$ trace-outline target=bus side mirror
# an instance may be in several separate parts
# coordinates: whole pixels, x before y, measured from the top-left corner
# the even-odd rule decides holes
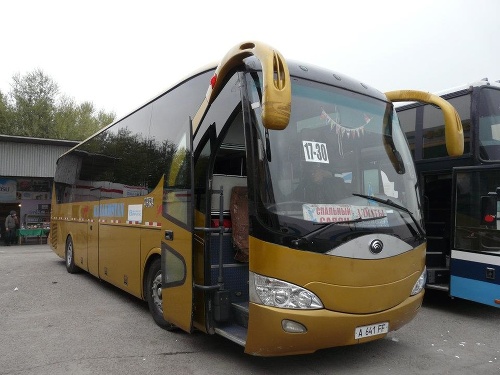
[[[213,101],[222,88],[219,82],[223,82],[223,78],[235,67],[242,64],[244,58],[252,55],[259,59],[262,67],[263,79],[262,118],[263,124],[265,128],[275,130],[283,130],[288,126],[291,108],[291,81],[288,66],[283,56],[275,49],[261,42],[250,41],[236,45],[226,54],[215,71],[216,79],[211,93],[209,89],[209,102]]]
[[[496,193],[490,195],[481,197],[481,213],[480,211],[481,219],[481,224],[490,227],[496,227],[497,215],[497,197]]]
[[[243,64],[243,60],[250,56],[254,56],[261,62],[263,77],[262,118],[263,124],[265,128],[273,130],[282,130],[286,128],[289,122],[291,109],[291,81],[288,66],[283,56],[275,49],[263,43],[253,41],[249,41],[237,45],[227,52],[217,67],[211,81],[205,98],[193,119],[192,125],[194,134],[203,119],[208,108],[215,99],[222,89],[226,77],[237,67]]]
[[[422,102],[436,105],[442,110],[444,118],[445,128],[445,138],[448,155],[453,156],[459,156],[463,155],[464,147],[464,138],[462,124],[458,113],[450,103],[438,96],[425,92],[414,90],[398,90],[385,93],[388,100],[393,102],[412,101]]]

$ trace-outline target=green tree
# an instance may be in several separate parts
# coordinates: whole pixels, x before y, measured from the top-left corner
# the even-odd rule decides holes
[[[56,98],[59,91],[57,84],[50,78],[43,73],[39,68],[23,76],[18,73],[13,76],[13,82],[11,94],[13,114],[11,125],[14,135],[38,137],[48,137],[53,120]]]
[[[115,117],[114,112],[97,111],[91,102],[77,103],[71,98],[65,95],[60,95],[58,85],[39,68],[23,76],[19,74],[13,75],[12,91],[6,96],[0,92],[0,134],[59,139],[83,140],[92,134],[113,121]]]
[[[9,132],[9,126],[8,124],[10,123],[9,119],[10,113],[7,100],[7,98],[0,90],[0,134],[8,134]]]
[[[81,140],[86,138],[113,121],[115,117],[114,113],[107,113],[103,110],[97,111],[91,102],[84,102],[78,105],[73,99],[63,96],[60,100],[55,112],[54,117],[53,137],[57,139],[68,139]]]

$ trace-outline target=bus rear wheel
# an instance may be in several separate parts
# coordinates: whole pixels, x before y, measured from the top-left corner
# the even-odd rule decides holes
[[[79,270],[75,263],[74,254],[74,248],[72,240],[73,239],[69,236],[67,237],[65,248],[65,263],[67,271],[72,274],[77,273]]]
[[[145,294],[149,309],[154,320],[157,325],[166,330],[169,331],[176,329],[175,325],[165,320],[163,316],[162,299],[162,287],[161,260],[159,257],[152,261],[149,267],[145,284]]]

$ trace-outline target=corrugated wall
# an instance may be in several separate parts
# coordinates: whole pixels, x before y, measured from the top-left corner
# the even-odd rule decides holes
[[[61,154],[70,149],[70,146],[64,146],[29,143],[5,142],[0,142],[0,176],[12,176],[47,177],[54,177],[56,161]]]

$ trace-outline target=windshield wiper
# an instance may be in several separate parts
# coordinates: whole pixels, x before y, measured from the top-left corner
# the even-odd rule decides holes
[[[400,210],[407,213],[411,218],[417,228],[419,233],[418,233],[420,238],[424,238],[425,236],[425,232],[414,216],[412,212],[407,208],[389,199],[384,199],[368,195],[356,193],[352,193],[352,195],[364,198],[381,203],[382,203]]]
[[[363,218],[360,217],[355,219],[344,221],[333,222],[323,223],[313,223],[316,225],[322,225],[320,228],[316,229],[301,237],[295,240],[291,241],[292,245],[298,248],[301,244],[309,242],[310,238],[314,237],[334,225],[345,224],[349,224],[375,220],[385,218],[388,216],[377,216],[379,217]]]

